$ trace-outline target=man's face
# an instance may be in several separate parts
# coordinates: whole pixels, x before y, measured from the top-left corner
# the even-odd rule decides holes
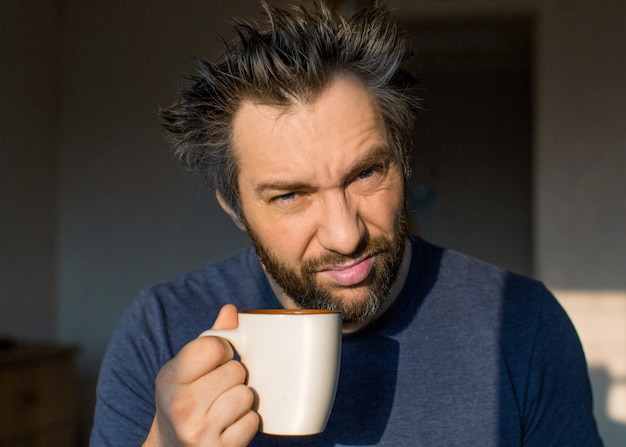
[[[239,171],[238,183],[243,217],[260,259],[266,270],[298,307],[337,309],[343,311],[345,321],[363,321],[373,316],[387,297],[401,263],[406,237],[406,222],[403,179],[397,155],[390,145],[384,125],[366,89],[352,77],[340,76],[311,104],[296,104],[288,110],[245,102],[234,119],[233,136]]]

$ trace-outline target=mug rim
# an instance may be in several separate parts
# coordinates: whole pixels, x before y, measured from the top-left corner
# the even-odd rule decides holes
[[[301,315],[313,315],[320,314],[318,315],[335,314],[341,314],[341,312],[337,310],[317,309],[304,309],[306,308],[299,309],[276,308],[274,309],[253,309],[243,310],[239,312],[240,314],[259,315],[284,315],[288,316]]]

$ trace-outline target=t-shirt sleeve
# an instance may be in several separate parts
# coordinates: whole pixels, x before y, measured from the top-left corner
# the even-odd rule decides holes
[[[102,363],[97,388],[97,397],[94,420],[90,442],[90,447],[120,447],[141,446],[149,431],[155,413],[154,394],[154,385],[157,374],[163,364],[173,357],[165,334],[163,313],[158,300],[144,292],[126,312],[111,339]]]
[[[542,285],[538,285],[540,301],[539,313],[536,317],[536,325],[529,360],[526,383],[526,392],[522,402],[523,426],[523,447],[575,446],[588,447],[603,446],[598,434],[592,408],[592,397],[586,361],[578,336],[568,316],[550,292]]]

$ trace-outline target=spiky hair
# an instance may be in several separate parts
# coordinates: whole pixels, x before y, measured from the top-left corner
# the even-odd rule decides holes
[[[219,192],[236,214],[240,214],[240,199],[237,184],[237,162],[232,146],[232,125],[234,117],[243,101],[288,108],[293,104],[313,101],[338,74],[349,73],[357,77],[371,94],[401,159],[405,178],[409,176],[409,158],[415,109],[419,103],[414,93],[416,81],[405,66],[410,54],[408,40],[390,19],[388,10],[382,6],[363,9],[348,20],[324,3],[315,3],[310,9],[300,6],[288,11],[271,6],[262,1],[268,25],[264,28],[243,20],[235,20],[235,37],[226,47],[224,55],[215,63],[197,59],[197,73],[190,78],[191,85],[182,91],[176,103],[160,112],[162,122],[174,143],[176,157],[189,169],[200,174],[204,181]]]

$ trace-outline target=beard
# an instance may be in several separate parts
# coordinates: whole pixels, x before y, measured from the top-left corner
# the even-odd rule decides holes
[[[364,238],[353,254],[345,255],[334,252],[327,252],[317,257],[303,260],[299,270],[282,261],[267,247],[262,242],[246,222],[248,232],[259,258],[266,271],[294,302],[299,308],[333,310],[341,311],[345,323],[353,323],[366,321],[376,315],[387,298],[396,279],[403,257],[408,232],[406,210],[404,206],[395,217],[394,230],[392,234]],[[350,286],[328,286],[320,283],[315,276],[317,272],[329,266],[345,264],[367,256],[376,256],[368,278],[361,283]],[[342,299],[339,292],[343,290],[363,287],[365,296],[357,299]]]

